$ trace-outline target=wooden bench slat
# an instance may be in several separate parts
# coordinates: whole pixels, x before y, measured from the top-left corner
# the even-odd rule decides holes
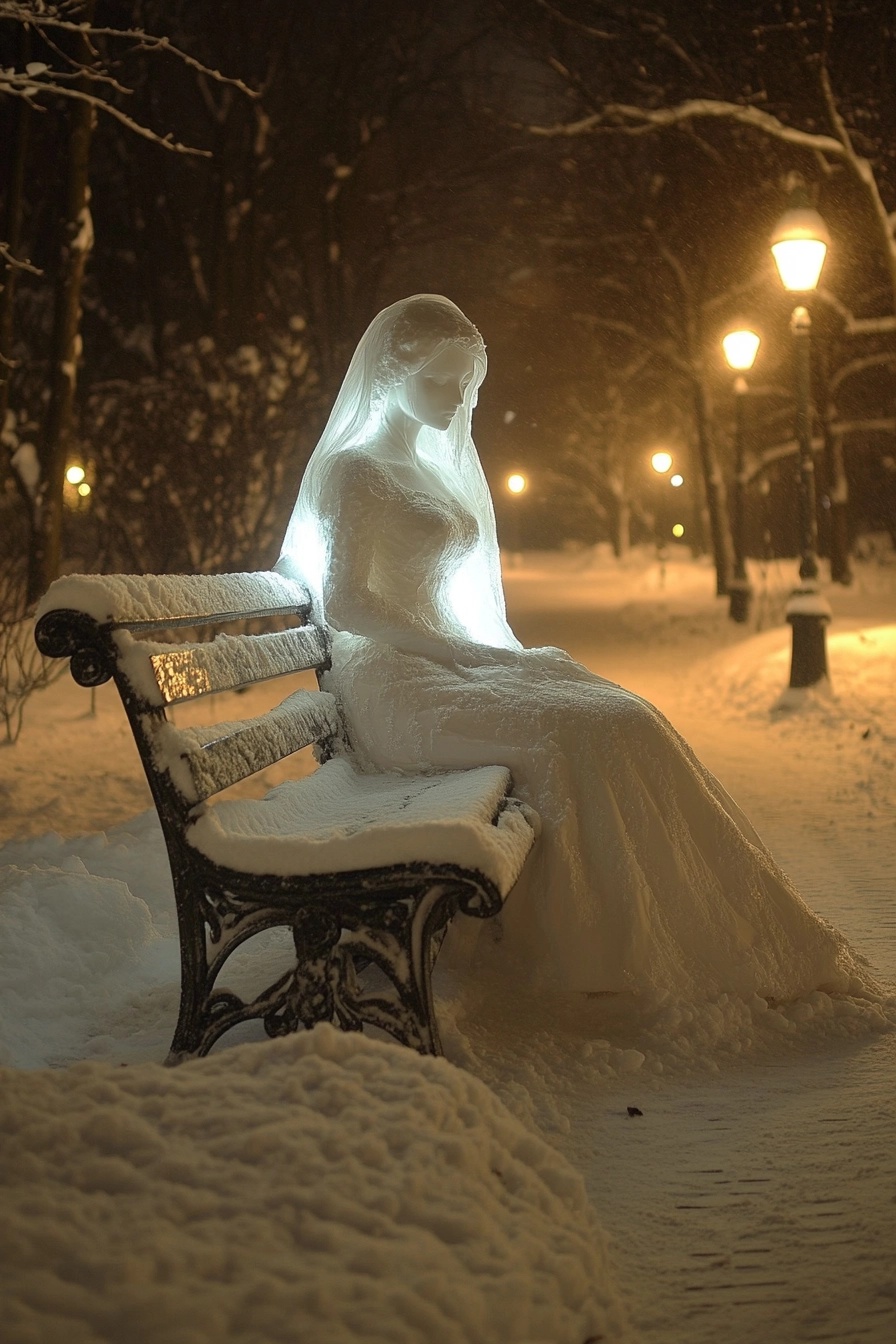
[[[177,704],[205,694],[229,690],[298,671],[321,666],[327,658],[326,638],[317,627],[311,626],[261,635],[219,636],[208,643],[187,643],[175,645],[140,644],[147,650],[163,703]]]
[[[340,735],[341,728],[336,701],[330,693],[297,690],[275,707],[256,718],[214,725],[210,727],[178,728],[163,721],[156,733],[157,759],[165,764],[181,791],[196,802],[204,801],[233,784],[312,744]]]

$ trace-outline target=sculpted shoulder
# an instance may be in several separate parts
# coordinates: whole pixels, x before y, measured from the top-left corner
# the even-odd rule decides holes
[[[328,464],[320,482],[319,507],[325,513],[344,512],[347,508],[352,514],[369,509],[371,505],[394,502],[398,493],[395,481],[391,479],[387,465],[379,462],[369,453],[358,449],[347,449],[337,453]]]

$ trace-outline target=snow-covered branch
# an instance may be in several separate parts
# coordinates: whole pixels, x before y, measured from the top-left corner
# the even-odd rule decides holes
[[[797,147],[843,159],[846,153],[844,145],[834,137],[806,131],[786,124],[773,115],[757,107],[710,99],[691,99],[672,107],[648,108],[625,104],[607,104],[600,111],[573,122],[558,123],[552,126],[529,125],[528,129],[534,134],[542,136],[577,136],[601,129],[611,129],[631,134],[640,134],[704,119],[732,121],[752,128]]]
[[[18,258],[13,254],[8,244],[0,239],[0,258],[8,267],[29,272],[34,275],[40,276],[44,273],[27,260]]]
[[[605,105],[598,111],[578,120],[546,126],[531,125],[527,128],[535,135],[573,137],[602,130],[633,135],[648,134],[658,130],[681,127],[702,120],[722,121],[752,130],[790,146],[817,154],[825,161],[832,160],[848,170],[861,185],[876,219],[896,307],[896,239],[892,219],[883,202],[872,164],[855,151],[849,131],[839,111],[826,66],[821,62],[818,67],[821,91],[835,134],[823,134],[787,124],[771,113],[752,105],[712,99],[689,99],[673,106],[654,108],[615,103]]]
[[[222,74],[173,44],[168,37],[151,34],[140,28],[121,28],[101,26],[67,17],[77,7],[64,4],[23,3],[18,0],[0,0],[0,18],[39,32],[59,59],[55,68],[44,61],[29,61],[22,70],[11,66],[0,69],[0,94],[21,98],[36,110],[42,110],[40,99],[57,97],[88,105],[116,120],[133,133],[171,152],[209,157],[211,152],[182,144],[170,134],[159,134],[131,117],[103,95],[103,91],[128,96],[132,91],[112,75],[99,58],[94,43],[95,38],[113,39],[128,44],[126,54],[167,53],[199,74],[204,81],[212,80],[255,99],[260,95],[239,79]],[[78,59],[56,45],[54,37],[75,35],[97,60]]]
[[[129,53],[148,51],[167,53],[204,76],[225,85],[229,85],[252,98],[259,97],[258,93],[238,78],[228,76],[212,68],[175,45],[167,36],[150,34],[141,28],[110,27],[79,22],[65,17],[63,5],[26,3],[19,0],[0,0],[0,20],[8,20],[37,30],[48,36],[54,33],[70,33],[89,40],[95,37],[104,37],[130,43]],[[79,72],[97,79],[88,66]],[[11,71],[4,71],[0,76],[9,75]]]
[[[45,80],[5,70],[0,73],[0,91],[24,98],[32,107],[38,107],[33,100],[43,94],[85,104],[108,115],[123,125],[133,133],[161,147],[174,152],[204,157],[211,157],[211,151],[185,145],[175,140],[171,134],[161,135],[140,123],[103,98],[84,89],[72,88],[61,85],[52,78],[53,72],[48,70],[47,74],[52,77]]]
[[[785,458],[798,455],[800,450],[798,441],[794,438],[770,446],[752,458],[748,465],[745,476],[746,483],[752,481],[770,466]],[[870,417],[851,420],[836,420],[830,426],[831,431],[835,437],[841,438],[857,433],[893,433],[896,428],[896,417]],[[821,453],[824,449],[824,439],[820,436],[814,436],[811,442],[813,454]]]
[[[879,352],[867,356],[851,360],[839,368],[829,381],[829,390],[832,396],[846,379],[873,368],[878,368],[889,364],[896,367],[896,354],[889,352]]]

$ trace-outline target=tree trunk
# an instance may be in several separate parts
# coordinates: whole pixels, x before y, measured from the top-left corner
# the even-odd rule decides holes
[[[12,137],[14,146],[6,197],[6,208],[3,226],[4,236],[12,256],[16,257],[21,244],[24,195],[24,177],[29,127],[29,108],[24,100],[14,99]],[[6,263],[0,299],[0,430],[4,425],[9,402],[9,386],[14,334],[14,301],[17,270],[11,263]],[[21,31],[20,62],[24,69],[29,57],[30,35],[24,27]]]
[[[93,241],[92,224],[89,206],[89,157],[95,114],[89,103],[71,102],[65,210],[61,223],[61,243],[58,256],[49,381],[50,394],[40,452],[40,478],[36,503],[35,541],[29,562],[29,600],[36,600],[58,574],[62,548],[64,472],[73,414],[78,359],[80,355],[81,294],[86,265]],[[86,65],[91,59],[90,47],[85,37],[76,37],[75,59]],[[83,22],[92,22],[93,3],[84,8]]]
[[[711,443],[706,389],[699,377],[693,380],[694,407],[696,435],[707,505],[713,556],[716,572],[716,595],[721,596],[727,595],[732,566],[733,549],[727,515],[724,482]]]

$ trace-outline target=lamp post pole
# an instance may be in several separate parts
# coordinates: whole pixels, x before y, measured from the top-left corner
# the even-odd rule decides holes
[[[818,578],[816,504],[811,429],[811,319],[807,308],[801,304],[793,309],[790,324],[793,346],[796,410],[795,425],[799,457],[800,581],[786,604],[786,618],[792,629],[792,651],[789,686],[793,689],[807,688],[827,680],[826,627],[832,616],[830,605],[820,592]],[[822,217],[810,207],[804,191],[799,186],[792,194],[791,206],[778,223],[772,237],[772,251],[783,285],[787,291],[805,294],[816,288],[830,239]]]
[[[799,454],[800,579],[817,581],[819,572],[817,558],[817,529],[815,477],[811,432],[811,319],[808,309],[798,305],[791,314],[790,325],[793,340],[796,399],[796,431]]]
[[[729,586],[729,617],[737,623],[746,623],[749,617],[753,593],[746,569],[745,520],[746,489],[745,468],[745,418],[748,387],[745,377],[740,375],[734,381],[735,405],[735,465],[732,518],[733,574]]]
[[[811,429],[811,319],[807,307],[800,305],[793,310],[790,323],[793,340],[796,413],[795,423],[799,455],[799,474],[800,584],[791,595],[786,606],[786,617],[792,628],[792,655],[789,685],[793,688],[805,688],[827,679],[826,624],[831,618],[830,606],[819,590],[815,477]]]
[[[753,594],[746,567],[745,516],[746,494],[746,401],[748,386],[745,375],[753,366],[760,343],[759,335],[747,329],[740,329],[728,333],[721,342],[728,365],[739,374],[734,380],[735,407],[735,462],[732,516],[733,575],[728,585],[730,619],[743,624],[748,620]]]

